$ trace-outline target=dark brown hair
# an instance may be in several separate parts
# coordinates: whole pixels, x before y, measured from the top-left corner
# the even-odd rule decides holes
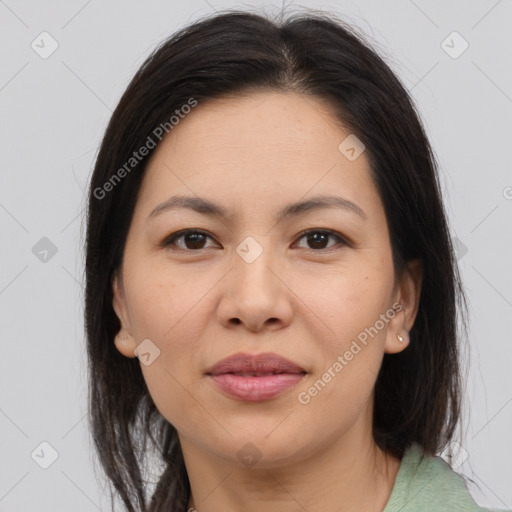
[[[260,14],[229,10],[198,20],[167,39],[150,55],[133,77],[109,122],[96,161],[89,188],[86,245],[85,321],[89,364],[89,395],[91,432],[101,465],[116,492],[129,511],[186,511],[190,488],[176,429],[160,415],[149,394],[137,358],[125,358],[114,346],[114,337],[121,327],[112,305],[112,277],[119,268],[130,223],[149,155],[127,172],[118,173],[161,124],[168,122],[173,113],[193,97],[200,105],[212,98],[263,91],[277,91],[312,95],[327,102],[338,119],[365,144],[374,181],[384,205],[390,234],[396,276],[410,259],[422,259],[424,273],[418,313],[410,335],[410,345],[399,354],[385,354],[375,388],[373,436],[380,449],[401,458],[413,441],[419,443],[427,454],[435,455],[450,443],[461,415],[461,378],[457,322],[466,305],[443,204],[435,158],[414,105],[407,91],[384,61],[359,33],[332,14],[310,11],[279,20]],[[149,439],[163,467],[153,494],[146,497],[148,484],[143,468]]]

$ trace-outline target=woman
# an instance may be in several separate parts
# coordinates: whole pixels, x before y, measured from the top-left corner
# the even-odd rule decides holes
[[[230,11],[198,21],[166,40],[141,66],[120,101],[106,131],[91,180],[87,232],[85,317],[90,368],[90,422],[101,464],[127,510],[174,511],[266,510],[479,511],[461,477],[436,455],[452,442],[462,412],[457,319],[465,304],[441,196],[433,153],[408,93],[381,58],[361,38],[330,14],[298,15],[278,23],[258,14]],[[154,447],[159,468],[154,482],[146,476],[147,454]]]

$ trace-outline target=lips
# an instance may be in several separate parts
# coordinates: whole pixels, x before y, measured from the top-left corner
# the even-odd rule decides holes
[[[281,356],[271,353],[257,355],[243,354],[236,354],[220,361],[207,371],[206,375],[221,392],[232,399],[245,402],[260,402],[277,397],[286,391],[296,386],[304,378],[307,373],[301,366]]]
[[[269,353],[254,355],[239,353],[222,360],[206,371],[207,375],[215,376],[225,374],[230,374],[247,377],[260,377],[279,374],[306,374],[307,372],[299,365],[277,354]]]

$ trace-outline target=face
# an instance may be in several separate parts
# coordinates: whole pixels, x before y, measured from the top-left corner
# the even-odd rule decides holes
[[[373,389],[384,353],[395,353],[405,349],[416,311],[419,284],[418,275],[410,270],[395,279],[387,221],[364,151],[357,157],[341,143],[351,134],[336,122],[325,103],[312,97],[278,93],[264,93],[201,103],[171,131],[153,153],[145,175],[126,242],[122,265],[113,282],[114,308],[123,325],[115,341],[118,350],[128,358],[140,349],[141,369],[151,396],[161,414],[177,429],[183,446],[241,465],[244,453],[255,452],[261,467],[270,467],[307,457],[334,442],[364,442],[371,433]],[[270,392],[233,396],[207,372],[220,360],[238,353],[249,355],[274,353],[296,363],[304,372],[280,379],[288,383],[281,388],[269,383]],[[176,195],[204,199],[219,206],[223,214],[213,214],[197,203],[158,207]],[[291,204],[322,198],[339,198],[326,206],[287,208]],[[260,378],[237,376],[236,380]]]

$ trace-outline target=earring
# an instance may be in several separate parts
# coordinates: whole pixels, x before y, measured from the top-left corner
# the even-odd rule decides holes
[[[397,336],[400,342],[404,343],[405,341],[405,339],[399,334],[397,334]]]

